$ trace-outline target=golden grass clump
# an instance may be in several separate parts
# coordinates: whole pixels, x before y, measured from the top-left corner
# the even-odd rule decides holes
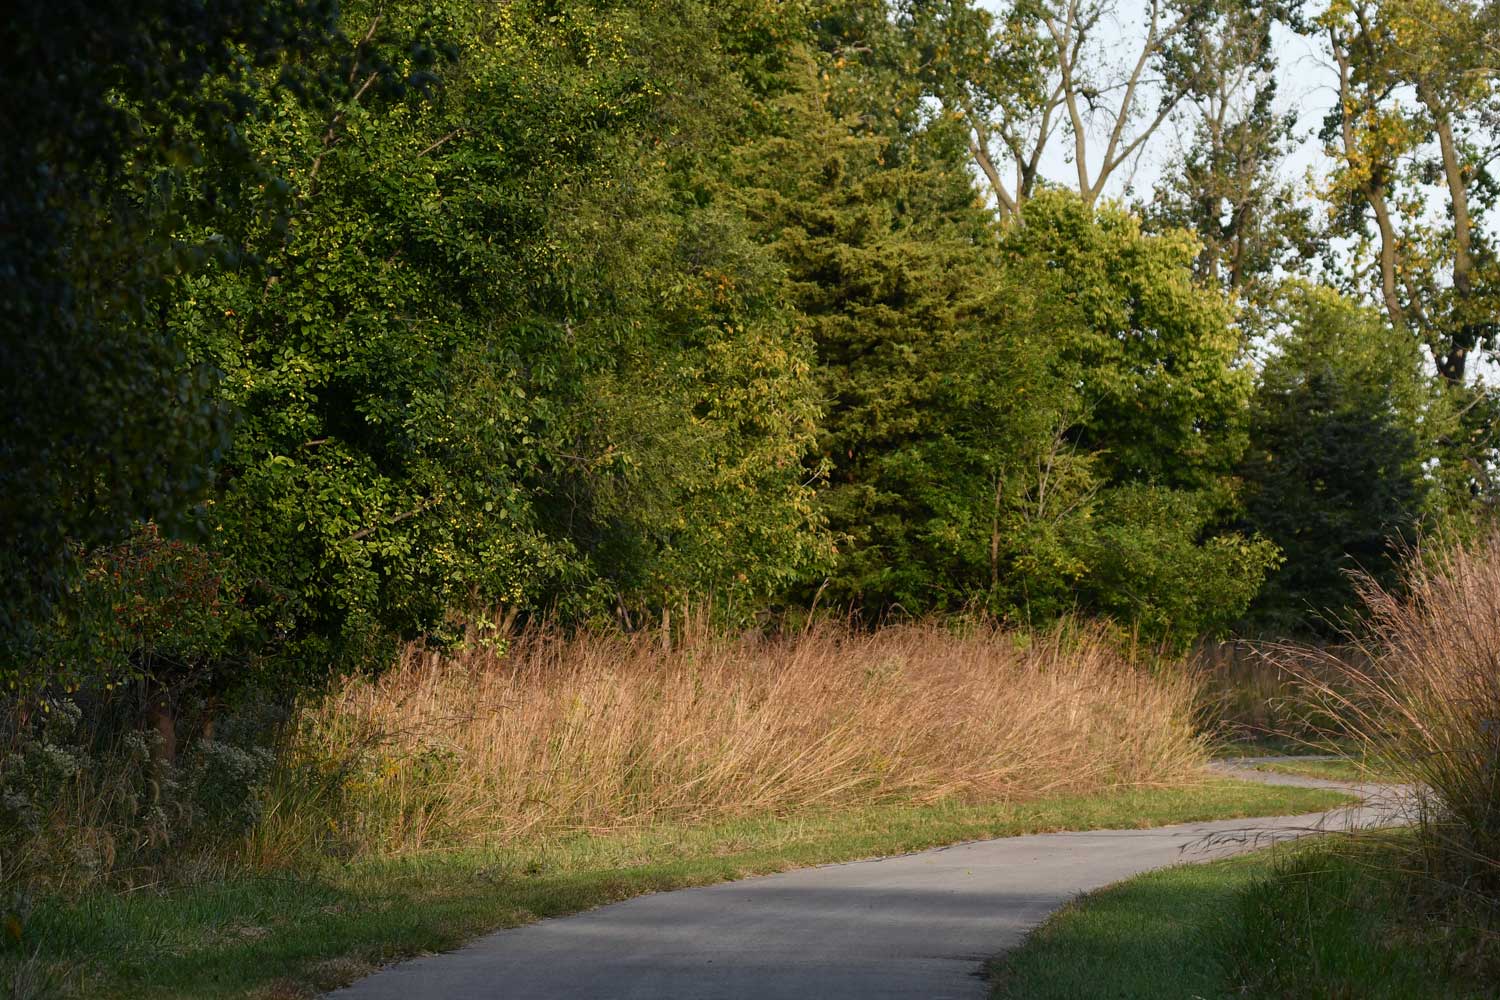
[[[1500,891],[1500,531],[1499,527],[1481,541],[1418,553],[1409,561],[1401,588],[1387,591],[1367,578],[1360,587],[1366,610],[1365,628],[1355,641],[1357,657],[1318,656],[1321,668],[1334,667],[1340,680],[1313,684],[1331,708],[1343,717],[1368,758],[1417,788],[1421,841],[1439,877],[1484,890],[1494,899]]]
[[[520,837],[609,830],[663,821],[698,822],[801,808],[942,800],[1001,800],[1115,787],[1179,783],[1197,776],[1207,754],[1191,723],[1197,683],[1184,671],[1147,671],[1128,662],[1097,630],[1072,628],[1028,638],[989,627],[891,626],[869,633],[823,624],[786,638],[722,637],[700,626],[672,639],[663,633],[564,636],[537,630],[513,639],[503,651],[469,650],[447,655],[412,646],[378,679],[349,678],[305,714],[260,831],[257,849],[275,855],[309,838],[359,854],[386,854],[432,847],[504,842]],[[316,788],[297,775],[326,774]]]

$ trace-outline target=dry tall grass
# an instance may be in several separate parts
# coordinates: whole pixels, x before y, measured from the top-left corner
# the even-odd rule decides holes
[[[1239,640],[1204,643],[1192,652],[1191,663],[1203,678],[1202,717],[1204,727],[1229,740],[1267,740],[1320,753],[1348,734],[1343,721],[1322,692],[1329,685],[1340,685],[1350,662],[1364,662],[1363,653],[1344,645],[1324,645],[1311,652],[1301,645],[1292,649],[1273,643]]]
[[[701,627],[673,642],[660,633],[569,637],[539,631],[517,638],[503,654],[476,650],[447,656],[413,647],[379,680],[350,679],[306,714],[255,848],[265,859],[307,846],[308,839],[373,855],[668,821],[701,821],[815,806],[1031,797],[1050,792],[1183,782],[1196,776],[1207,755],[1191,724],[1196,685],[1185,672],[1154,674],[1134,666],[1092,630],[1062,630],[1029,640],[987,627],[960,633],[935,625],[895,626],[868,633],[822,625],[784,639],[716,637]],[[296,776],[320,771],[333,777],[315,788]]]
[[[1354,666],[1322,656],[1312,657],[1318,667],[1337,671],[1342,682],[1315,684],[1329,705],[1346,719],[1367,754],[1418,788],[1422,842],[1442,878],[1471,888],[1483,884],[1491,898],[1500,898],[1500,531],[1500,527],[1481,542],[1419,554],[1409,563],[1401,591],[1389,592],[1367,580],[1362,587],[1367,627],[1358,641],[1365,665]]]

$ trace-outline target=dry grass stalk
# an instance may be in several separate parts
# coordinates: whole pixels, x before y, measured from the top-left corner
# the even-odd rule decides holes
[[[1437,876],[1466,888],[1482,888],[1493,899],[1500,890],[1500,528],[1477,543],[1419,553],[1411,559],[1400,591],[1387,591],[1366,578],[1360,592],[1366,608],[1365,626],[1355,643],[1361,657],[1354,664],[1322,654],[1284,650],[1291,669],[1302,671],[1332,710],[1345,718],[1367,757],[1418,788],[1422,841]],[[1338,683],[1319,680],[1317,671],[1338,674]]]
[[[1297,645],[1291,657],[1285,644],[1238,640],[1204,643],[1194,650],[1191,660],[1193,668],[1202,675],[1204,686],[1200,710],[1204,727],[1230,739],[1259,740],[1268,737],[1318,753],[1326,752],[1330,744],[1346,735],[1342,717],[1328,710],[1330,701],[1321,692],[1326,685],[1340,683],[1350,662],[1364,658],[1346,646],[1323,645],[1311,656],[1306,646]]]
[[[1130,664],[1094,630],[1063,630],[1030,639],[984,627],[961,633],[936,625],[895,626],[868,633],[825,625],[779,640],[717,637],[698,624],[668,643],[661,634],[559,636],[544,630],[520,636],[502,653],[476,650],[445,656],[414,646],[379,680],[349,679],[306,715],[287,773],[348,768],[339,801],[319,809],[289,784],[263,824],[257,850],[274,855],[333,828],[353,853],[378,853],[511,840],[522,836],[612,829],[661,821],[701,821],[806,807],[965,799],[999,800],[1118,786],[1179,783],[1197,776],[1206,753],[1191,724],[1196,685],[1185,672],[1152,674]]]

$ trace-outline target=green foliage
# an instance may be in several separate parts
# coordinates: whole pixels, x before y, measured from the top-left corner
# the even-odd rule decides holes
[[[836,118],[822,98],[828,92],[858,96],[862,65],[838,66],[841,57],[816,58],[808,53],[783,102],[783,130],[742,152],[738,186],[746,208],[786,268],[793,300],[817,350],[819,390],[830,408],[820,428],[818,448],[828,479],[819,504],[839,538],[840,560],[830,597],[877,607],[900,604],[912,610],[964,603],[973,584],[957,575],[944,580],[933,563],[953,563],[963,540],[944,538],[953,528],[930,522],[934,513],[923,492],[946,493],[945,471],[933,467],[934,449],[950,446],[949,428],[933,416],[953,413],[955,393],[973,390],[953,381],[975,355],[981,333],[984,273],[994,254],[984,249],[985,222],[959,161],[933,154],[913,135],[899,148],[878,129]],[[986,360],[992,375],[1009,362]]]
[[[1194,244],[1186,234],[1145,236],[1134,218],[1115,208],[1096,213],[1076,198],[1045,192],[1032,199],[1023,222],[996,239],[943,122],[844,121],[832,114],[838,96],[862,92],[842,79],[873,72],[866,63],[848,64],[832,44],[832,54],[809,66],[783,101],[785,131],[745,152],[741,195],[788,269],[794,300],[813,336],[826,412],[818,442],[828,481],[819,499],[839,543],[839,563],[822,588],[828,597],[879,613],[895,608],[914,613],[979,605],[1000,614],[1042,621],[1082,606],[1135,624],[1155,638],[1219,629],[1241,613],[1275,557],[1269,543],[1213,532],[1234,501],[1227,477],[1244,443],[1244,406],[1249,384],[1223,297],[1193,283]]]
[[[0,558],[0,684],[14,688],[33,653],[38,630],[77,577],[76,546],[115,542],[140,518],[175,526],[205,488],[227,430],[211,367],[187,365],[162,313],[184,273],[211,252],[231,257],[238,249],[232,238],[202,242],[182,237],[188,223],[229,220],[244,208],[230,192],[196,189],[186,181],[194,166],[210,161],[259,185],[272,180],[244,143],[244,129],[271,101],[306,99],[322,91],[323,79],[303,58],[327,45],[336,31],[332,4],[245,0],[211,4],[166,0],[124,5],[79,1],[18,7],[7,21],[8,56],[0,67],[7,140],[0,152],[0,272],[6,285],[0,332],[0,532],[7,540]]]
[[[778,601],[824,599],[880,613],[971,608],[1034,622],[1079,610],[1108,615],[1157,639],[1217,630],[1240,614],[1273,557],[1268,542],[1230,533],[1250,380],[1224,294],[1193,281],[1200,249],[1183,230],[1149,234],[1123,209],[1037,186],[1004,226],[978,196],[970,168],[970,121],[927,100],[952,81],[919,70],[968,31],[946,14],[869,0],[793,5],[762,1],[354,3],[341,11],[234,6],[194,28],[174,6],[108,22],[117,54],[176,44],[184,62],[89,70],[70,99],[99,111],[100,126],[56,138],[56,162],[93,164],[55,191],[62,228],[25,230],[39,261],[88,245],[66,268],[27,270],[29,317],[52,301],[84,302],[43,350],[31,339],[15,349],[78,383],[31,371],[29,392],[67,392],[116,411],[130,443],[90,415],[91,437],[36,423],[16,476],[60,475],[6,509],[37,530],[15,549],[12,636],[35,688],[66,673],[69,683],[203,683],[216,690],[259,680],[290,694],[340,668],[379,664],[402,638],[451,639],[496,608],[577,623],[614,618],[630,627],[687,603],[711,603],[722,618],[743,621]],[[85,338],[130,384],[61,362]],[[73,58],[47,40],[41,14],[23,35],[57,66]],[[992,72],[1026,77],[1023,45]],[[55,419],[29,395],[26,422]]]
[[[1084,411],[1076,439],[1084,449],[1100,453],[1106,476],[1119,481],[1147,481],[1170,487],[1205,489],[1231,470],[1244,445],[1243,409],[1251,384],[1249,368],[1239,363],[1239,337],[1230,325],[1229,307],[1221,294],[1194,282],[1195,239],[1183,231],[1144,235],[1137,218],[1114,206],[1093,210],[1074,195],[1048,190],[1031,199],[1023,223],[1007,230],[1003,244],[1006,254],[1036,263],[1060,275],[1061,301],[1077,310],[1080,320],[1055,347],[1064,379],[1078,386]]]
[[[382,13],[346,11],[351,35],[361,39],[341,102],[320,112],[288,102],[249,136],[266,158],[282,165],[295,184],[294,208],[285,226],[270,223],[252,237],[265,269],[212,268],[195,279],[173,318],[194,358],[224,371],[222,396],[241,419],[207,512],[215,546],[234,562],[246,584],[267,590],[258,612],[268,627],[299,645],[296,654],[317,664],[364,658],[391,638],[436,624],[452,597],[471,581],[473,555],[497,543],[486,527],[504,521],[517,500],[510,465],[493,449],[529,423],[522,384],[504,384],[508,350],[482,365],[482,324],[506,306],[514,285],[514,227],[534,224],[534,217],[504,210],[540,181],[518,169],[475,198],[463,182],[488,164],[455,135],[437,160],[422,151],[457,126],[494,130],[488,144],[502,172],[514,161],[493,151],[537,121],[535,107],[518,107],[518,121],[467,120],[463,85],[485,86],[494,67],[467,61],[441,67],[442,87],[392,92],[363,86],[384,74],[385,53],[407,38],[432,33],[430,49],[446,48],[467,25],[457,12],[395,8]],[[451,382],[482,385],[489,398],[460,410]],[[510,567],[529,558],[525,522],[513,540]],[[394,69],[403,78],[422,69],[413,61]]]
[[[1058,282],[1048,307],[1072,309],[1074,317],[1049,343],[1051,376],[1071,394],[1049,456],[1089,457],[1088,473],[1052,505],[1072,516],[1049,549],[1052,567],[1069,567],[1071,574],[1025,581],[1022,597],[1041,591],[1133,624],[1148,638],[1181,641],[1223,629],[1245,609],[1277,558],[1274,546],[1264,538],[1225,532],[1219,527],[1237,507],[1232,473],[1246,442],[1245,411],[1250,381],[1222,292],[1194,281],[1195,241],[1184,231],[1144,234],[1136,218],[1115,207],[1092,210],[1075,196],[1044,190],[1029,201],[1019,224],[1006,229],[1001,248],[1010,262],[1044,270]],[[1054,480],[1055,457],[1042,464],[1030,492],[1039,509]]]
[[[1492,123],[1500,105],[1492,58],[1500,39],[1500,25],[1477,0],[1341,0],[1329,4],[1303,27],[1326,38],[1338,69],[1338,98],[1325,118],[1321,136],[1334,163],[1323,191],[1333,236],[1356,240],[1354,251],[1363,266],[1342,268],[1335,284],[1355,294],[1369,294],[1377,277],[1380,298],[1390,323],[1426,348],[1439,372],[1456,388],[1464,384],[1470,358],[1481,349],[1495,349],[1500,308],[1500,266],[1488,217],[1496,202],[1496,185],[1490,166],[1497,151]]]
[[[1263,581],[1281,560],[1274,544],[1261,536],[1216,531],[1227,502],[1212,491],[1195,492],[1142,484],[1130,484],[1103,491],[1095,517],[1095,533],[1088,551],[1089,574],[1081,588],[1094,608],[1136,626],[1141,634],[1152,639],[1168,638],[1181,645],[1200,635],[1219,633],[1250,605]]]
[[[1328,629],[1356,602],[1350,571],[1363,570],[1387,586],[1394,583],[1400,546],[1415,542],[1418,527],[1443,502],[1438,484],[1429,474],[1454,423],[1448,401],[1426,370],[1420,346],[1373,312],[1322,288],[1294,285],[1285,290],[1278,310],[1286,330],[1263,368],[1252,406],[1252,444],[1244,460],[1246,524],[1276,542],[1286,559],[1255,604],[1254,618],[1264,627],[1295,631]]]
[[[794,579],[822,548],[800,462],[810,442],[814,415],[806,347],[781,305],[775,268],[712,187],[725,121],[698,135],[709,116],[729,114],[745,91],[721,20],[694,6],[511,5],[501,10],[458,3],[346,11],[348,33],[360,42],[343,102],[320,112],[287,102],[248,138],[295,180],[295,206],[287,226],[269,225],[255,237],[265,271],[214,267],[195,280],[173,316],[193,357],[224,371],[222,396],[242,418],[207,513],[216,547],[234,562],[246,587],[266,591],[256,610],[267,628],[290,642],[286,659],[310,668],[379,660],[390,640],[433,631],[447,614],[503,605],[555,610],[572,619],[645,610],[706,593],[733,607],[754,603]],[[358,80],[416,79],[431,68],[429,85],[366,91]],[[451,61],[424,62],[421,53],[452,52]]]

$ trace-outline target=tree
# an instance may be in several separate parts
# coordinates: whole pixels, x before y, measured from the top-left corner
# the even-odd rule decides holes
[[[1395,584],[1399,551],[1437,511],[1442,500],[1428,471],[1453,420],[1446,396],[1426,372],[1420,346],[1373,311],[1321,287],[1292,284],[1284,292],[1278,311],[1284,329],[1262,371],[1252,407],[1251,444],[1244,462],[1246,526],[1275,541],[1286,559],[1257,599],[1251,617],[1262,627],[1284,632],[1324,632],[1357,602],[1350,571],[1371,573],[1385,585]]]
[[[1214,530],[1233,502],[1227,478],[1243,446],[1243,409],[1249,383],[1221,296],[1193,282],[1191,235],[1149,236],[1121,209],[1092,210],[1074,195],[1040,192],[997,245],[962,173],[962,146],[926,143],[908,134],[899,157],[879,130],[834,119],[819,100],[825,89],[839,93],[836,74],[809,72],[805,89],[788,96],[789,131],[753,150],[743,184],[749,207],[788,269],[797,307],[811,328],[827,410],[819,447],[830,477],[821,502],[839,544],[839,560],[824,594],[871,611],[921,612],[979,604],[1007,617],[1040,622],[1078,608],[1111,614],[1157,637],[1190,635],[1224,626],[1242,612],[1272,559],[1269,544]]]
[[[1068,192],[1038,192],[1016,225],[1006,229],[1001,247],[1012,263],[1042,268],[1055,276],[1059,290],[1051,309],[1069,309],[1077,318],[1051,347],[1055,377],[1076,394],[1064,440],[1078,453],[1091,456],[1095,482],[1084,529],[1069,539],[1077,599],[1085,606],[1137,625],[1148,635],[1181,641],[1226,627],[1243,611],[1277,556],[1270,542],[1221,528],[1237,507],[1233,474],[1246,443],[1245,408],[1251,383],[1221,290],[1194,281],[1197,240],[1183,230],[1146,235],[1135,217],[1112,205],[1095,210]]]
[[[1154,227],[1190,229],[1204,243],[1195,268],[1201,280],[1221,285],[1235,297],[1255,299],[1261,284],[1279,269],[1295,269],[1301,260],[1312,256],[1310,211],[1300,204],[1295,189],[1279,175],[1282,162],[1294,140],[1295,113],[1280,114],[1274,109],[1278,86],[1272,30],[1276,24],[1294,19],[1294,12],[1281,3],[1225,4],[1217,17],[1200,27],[1193,53],[1171,67],[1187,94],[1183,106],[1191,108],[1192,141],[1163,178],[1145,212]]]
[[[1099,453],[1109,480],[1120,482],[1153,482],[1175,488],[1208,489],[1231,471],[1244,445],[1243,407],[1250,388],[1250,371],[1239,361],[1240,339],[1230,324],[1231,312],[1220,290],[1195,283],[1192,268],[1199,248],[1190,232],[1146,234],[1137,218],[1118,206],[1093,209],[1083,199],[1065,192],[1049,191],[1035,195],[1021,225],[1007,229],[1001,244],[1006,254],[1061,275],[1061,299],[1081,319],[1055,347],[1065,381],[1078,386],[1082,412],[1072,438],[1085,451]]]
[[[279,683],[294,685],[336,666],[380,665],[393,640],[436,633],[498,604],[576,621],[614,616],[629,624],[688,596],[710,595],[739,611],[798,576],[823,548],[800,463],[812,440],[814,406],[807,352],[779,297],[780,274],[721,201],[714,184],[715,157],[743,93],[727,52],[728,21],[697,5],[477,5],[350,7],[350,36],[361,39],[341,102],[319,113],[288,105],[250,134],[295,180],[290,224],[256,233],[265,272],[218,267],[198,278],[172,317],[196,358],[224,370],[223,397],[242,417],[207,516],[278,646]]]
[[[985,213],[975,200],[959,146],[913,132],[891,139],[902,130],[881,119],[836,117],[840,95],[858,95],[863,64],[807,51],[781,103],[783,128],[742,152],[738,185],[748,216],[786,269],[792,301],[816,349],[818,384],[827,409],[821,421],[817,456],[828,478],[819,502],[840,547],[828,597],[877,611],[898,604],[911,610],[963,603],[984,581],[962,573],[946,575],[938,566],[952,566],[951,554],[923,533],[932,512],[916,493],[916,485],[940,474],[928,468],[930,439],[948,428],[933,424],[960,353],[977,345],[985,273],[992,260]]]
[[[789,67],[798,63],[814,35],[806,8],[762,0],[731,4],[668,2],[643,7],[631,63],[658,96],[644,124],[635,167],[622,167],[616,189],[597,201],[595,218],[619,220],[625,192],[636,191],[634,237],[620,239],[620,224],[579,236],[597,261],[588,269],[618,296],[616,309],[592,309],[604,353],[594,376],[582,378],[575,413],[584,435],[568,453],[609,456],[613,474],[560,479],[568,511],[586,512],[566,539],[584,541],[593,604],[623,612],[627,624],[686,602],[710,602],[721,616],[741,621],[829,562],[829,540],[816,509],[814,481],[802,464],[814,447],[819,408],[810,340],[789,302],[784,274],[774,252],[757,240],[758,225],[746,217],[739,175],[742,153],[785,125],[781,104]],[[541,599],[565,607],[575,600],[581,582],[576,576],[555,581]],[[610,328],[611,316],[630,322],[628,334]],[[640,179],[656,174],[651,192]]]
[[[0,153],[0,270],[7,284],[0,333],[0,527],[8,542],[0,556],[0,583],[6,595],[0,618],[0,680],[14,686],[38,635],[82,569],[71,543],[104,544],[122,539],[138,519],[153,518],[180,530],[186,510],[202,495],[226,438],[226,418],[214,402],[214,371],[180,365],[180,348],[162,316],[186,272],[211,252],[227,258],[239,253],[234,217],[244,206],[187,182],[194,164],[208,162],[278,191],[274,170],[245,145],[243,127],[273,102],[314,98],[321,88],[319,57],[336,35],[332,4],[249,0],[204,5],[176,0],[120,5],[77,1],[21,5],[8,20],[6,57],[0,61],[0,124],[8,138]],[[183,240],[180,231],[194,222],[217,233],[210,241]]]
[[[1466,0],[1405,0],[1377,3],[1337,0],[1314,23],[1328,43],[1337,71],[1339,102],[1325,124],[1323,136],[1336,163],[1326,194],[1339,229],[1364,238],[1374,222],[1374,264],[1381,302],[1392,325],[1427,347],[1442,378],[1455,387],[1463,383],[1470,356],[1480,347],[1493,346],[1500,307],[1500,270],[1483,221],[1496,191],[1488,166],[1496,153],[1491,125],[1500,106],[1488,54],[1496,43],[1496,27],[1487,5]]]
[[[1082,551],[1090,572],[1079,582],[1079,604],[1128,625],[1147,640],[1169,644],[1180,651],[1199,637],[1221,635],[1245,612],[1280,559],[1275,544],[1256,532],[1225,530],[1224,521],[1233,499],[1224,492],[1190,491],[1133,482],[1101,492],[1093,516],[1095,532]]]
[[[947,112],[962,118],[972,131],[971,152],[994,197],[1002,220],[1016,216],[1036,191],[1047,148],[1061,130],[1070,139],[1077,193],[1090,207],[1099,201],[1118,172],[1132,162],[1190,92],[1180,67],[1199,59],[1194,43],[1216,6],[1204,0],[1147,0],[1143,27],[1130,39],[1125,63],[1113,65],[1109,46],[1122,19],[1116,0],[1015,0],[993,15],[968,0],[913,0],[902,9],[921,50],[918,64]]]

